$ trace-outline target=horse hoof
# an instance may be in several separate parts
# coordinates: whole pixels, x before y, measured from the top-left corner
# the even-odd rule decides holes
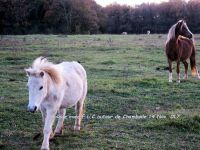
[[[50,135],[49,140],[52,140],[54,138],[54,134],[53,131]]]
[[[172,80],[169,80],[169,83],[172,83]]]
[[[61,132],[55,132],[54,136],[57,137],[58,136],[62,136],[64,134],[64,130],[59,131]]]
[[[80,126],[74,126],[74,131],[80,131]]]
[[[177,80],[177,83],[180,83],[180,80]]]

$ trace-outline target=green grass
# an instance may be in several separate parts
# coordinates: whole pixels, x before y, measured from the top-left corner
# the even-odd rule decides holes
[[[39,56],[47,56],[52,62],[71,61],[73,60],[80,61],[87,70],[89,87],[86,103],[86,110],[80,133],[75,133],[71,130],[74,124],[74,119],[67,117],[75,114],[73,108],[67,109],[67,116],[65,120],[65,131],[63,136],[55,138],[50,144],[50,149],[147,149],[193,149],[195,150],[200,149],[200,96],[199,92],[200,86],[200,81],[190,75],[188,81],[183,81],[179,84],[175,82],[176,77],[175,68],[173,69],[174,83],[168,83],[168,73],[165,69],[167,63],[163,48],[166,39],[166,35],[158,35],[76,35],[72,36],[50,35],[3,36],[0,42],[0,138],[0,149],[12,150],[15,149],[25,150],[30,149],[39,149],[42,142],[42,135],[34,139],[35,134],[42,132],[41,114],[39,112],[34,114],[26,112],[26,108],[28,103],[28,93],[26,87],[27,78],[24,69],[30,66],[33,60]],[[199,67],[200,65],[200,35],[196,35],[197,61]],[[135,119],[136,114],[137,116],[145,115],[146,119]],[[182,77],[184,72],[183,65],[181,66]]]

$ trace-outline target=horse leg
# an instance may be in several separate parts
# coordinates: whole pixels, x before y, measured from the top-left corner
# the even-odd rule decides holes
[[[64,130],[64,126],[63,123],[65,118],[66,110],[67,109],[63,108],[58,111],[59,117],[55,131],[55,135],[62,135]]]
[[[46,117],[47,113],[46,115],[46,109],[42,107],[41,108],[42,119],[43,127],[45,126],[45,121]],[[51,132],[50,137],[51,140],[54,136],[53,132]]]
[[[44,137],[43,142],[41,148],[43,150],[43,149],[48,150],[49,150],[49,141],[52,131],[52,126],[56,115],[56,111],[48,110],[47,109],[47,114],[45,120],[44,128],[43,131]]]
[[[82,97],[77,103],[75,107],[76,114],[76,118],[74,128],[75,131],[79,131],[80,129],[81,121],[83,117],[84,109],[84,102],[86,97],[87,91],[87,79],[85,79],[83,89],[83,93]]]
[[[199,74],[198,69],[196,69],[197,74],[197,78],[200,79],[200,75]]]
[[[184,66],[185,68],[185,72],[184,79],[187,80],[188,78],[188,74],[187,73],[188,69],[188,65],[187,61],[183,61]]]
[[[44,107],[40,107],[40,111],[42,115],[42,126],[44,127],[46,115],[46,109]],[[35,140],[41,135],[40,131],[39,133],[35,135],[33,139]]]
[[[42,107],[40,107],[40,109],[42,116],[42,120],[43,126],[45,124],[46,114],[46,109]]]
[[[199,80],[200,78],[200,77],[197,67],[196,69],[196,75]]]
[[[84,100],[79,100],[81,101],[78,101],[75,107],[76,114],[76,118],[74,128],[75,131],[79,131],[80,129],[81,121],[83,117],[83,111],[84,107],[83,109],[84,105]]]
[[[178,59],[177,64],[177,82],[180,83],[180,61]]]
[[[194,46],[193,49],[192,54],[190,58],[190,62],[191,68],[192,76],[197,76],[198,79],[200,79],[200,74],[199,76],[198,70],[196,66],[195,52]]]
[[[172,82],[172,61],[170,60],[168,60],[169,68],[169,82]]]

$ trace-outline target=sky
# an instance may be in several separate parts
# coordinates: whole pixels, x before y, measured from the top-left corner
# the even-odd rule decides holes
[[[169,1],[167,0],[95,0],[99,5],[104,6],[111,4],[115,2],[117,2],[119,4],[124,4],[132,6],[138,5],[142,3],[160,3],[165,1]]]

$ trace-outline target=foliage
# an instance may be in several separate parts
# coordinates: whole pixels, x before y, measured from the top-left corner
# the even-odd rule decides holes
[[[200,32],[200,0],[190,0],[188,3],[184,0],[171,0],[168,2],[164,2],[160,4],[143,4],[133,7],[124,5],[112,4],[104,8],[100,6],[93,0],[31,0],[33,1],[25,0],[0,0],[0,34],[28,34],[39,33],[54,34],[58,33],[63,34],[89,34],[106,33],[119,34],[123,32],[134,33],[146,33],[148,29],[153,33],[165,33],[168,31],[169,27],[180,19],[184,19],[188,22],[189,26],[194,33]]]

